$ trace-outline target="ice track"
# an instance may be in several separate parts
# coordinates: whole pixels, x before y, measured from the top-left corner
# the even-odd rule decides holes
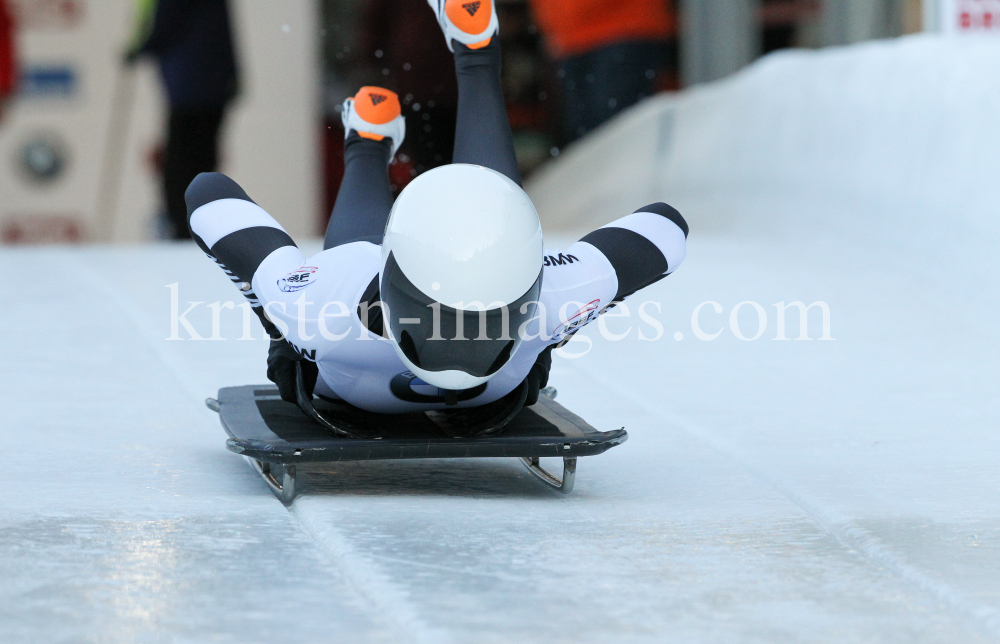
[[[892,160],[874,164],[899,194],[895,201],[857,187],[868,173],[826,175],[839,191],[792,194],[779,183],[795,156],[777,144],[767,150],[775,177],[766,190],[710,190],[714,179],[733,183],[758,166],[719,167],[717,179],[678,174],[698,160],[684,147],[706,109],[686,103],[738,95],[750,114],[754,87],[768,97],[803,70],[836,67],[836,79],[865,85],[862,72],[914,60],[1000,60],[995,44],[953,45],[919,40],[766,61],[733,82],[638,110],[560,161],[577,172],[614,131],[671,113],[675,130],[658,168],[693,228],[687,264],[642,297],[661,302],[662,338],[641,343],[638,317],[607,320],[607,330],[631,335],[614,343],[588,327],[594,346],[584,358],[557,360],[552,376],[561,402],[600,429],[627,426],[630,442],[599,457],[581,459],[575,493],[562,496],[537,483],[515,460],[334,463],[304,469],[302,495],[286,510],[238,457],[225,451],[223,430],[201,401],[222,386],[264,381],[264,341],[241,341],[241,310],[221,310],[220,341],[164,341],[170,334],[170,284],[178,283],[182,313],[188,302],[241,301],[226,279],[192,246],[17,249],[0,252],[3,440],[8,491],[0,507],[0,639],[5,642],[739,642],[994,642],[1000,640],[1000,486],[996,248],[995,185],[983,184],[964,201],[920,180],[901,190]],[[774,302],[828,302],[834,341],[775,341]],[[742,342],[728,329],[731,308],[743,301],[759,302],[770,316],[766,333],[757,341]],[[995,88],[976,98],[950,89],[958,120],[999,112]],[[531,189],[567,241],[575,238],[555,208],[558,165]],[[967,139],[943,163],[978,153],[975,167],[997,168],[997,145]],[[703,301],[720,302],[723,312],[702,308],[703,329],[723,334],[710,343],[693,337],[690,313]],[[850,168],[877,153],[844,144],[851,159],[829,159],[829,168]],[[203,303],[187,317],[203,336],[211,330],[211,313]],[[823,121],[814,104],[839,100],[818,96],[789,107]],[[745,335],[754,335],[757,315],[746,305],[738,319]],[[601,190],[605,202],[628,199],[593,180],[578,191]],[[703,148],[707,168],[713,150],[740,149],[733,141]],[[599,225],[600,212],[581,212],[580,227]],[[797,319],[790,313],[787,335],[798,335]]]

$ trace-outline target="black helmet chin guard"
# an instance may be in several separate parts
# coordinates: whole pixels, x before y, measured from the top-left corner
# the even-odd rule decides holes
[[[381,277],[380,292],[391,337],[409,362],[420,371],[433,372],[457,371],[476,378],[488,378],[500,370],[516,351],[522,340],[519,331],[522,325],[534,316],[541,287],[542,273],[521,297],[510,303],[487,302],[477,303],[483,310],[465,309],[471,303],[461,303],[462,309],[446,305],[421,292],[406,276],[390,252]]]

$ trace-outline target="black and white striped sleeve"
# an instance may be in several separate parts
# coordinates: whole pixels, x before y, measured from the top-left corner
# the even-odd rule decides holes
[[[686,256],[686,239],[689,231],[687,223],[678,211],[665,203],[655,203],[639,209],[632,214],[617,220],[586,235],[580,241],[596,248],[610,263],[616,274],[618,286],[614,301],[620,301],[641,289],[650,285],[676,270]]]
[[[281,337],[280,333],[264,314],[263,305],[255,295],[254,279],[259,267],[267,257],[280,250],[301,259],[301,255],[292,239],[276,220],[252,201],[246,193],[235,181],[220,173],[201,173],[193,180],[185,194],[190,231],[194,240],[203,251],[221,267],[241,291],[260,318],[269,335],[273,338]],[[289,258],[294,263],[297,259]]]

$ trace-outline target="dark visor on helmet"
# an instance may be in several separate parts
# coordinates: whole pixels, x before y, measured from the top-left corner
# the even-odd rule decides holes
[[[509,305],[482,311],[472,310],[459,310],[445,305],[425,295],[409,281],[390,252],[384,271],[380,287],[380,298],[386,306],[390,332],[408,359],[420,369],[435,372],[450,370],[458,370],[475,377],[491,376],[505,365],[520,343],[519,327],[534,315],[541,285],[542,272],[524,295]],[[494,303],[482,302],[484,307]]]

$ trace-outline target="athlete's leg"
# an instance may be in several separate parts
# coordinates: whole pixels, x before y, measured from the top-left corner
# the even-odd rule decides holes
[[[344,102],[345,152],[345,171],[326,232],[324,249],[355,241],[367,241],[380,244],[393,202],[387,171],[388,164],[405,135],[405,127],[397,95],[390,91],[373,87],[363,87],[357,95]]]
[[[453,162],[476,164],[498,171],[520,185],[521,179],[514,150],[513,141],[500,81],[501,58],[499,38],[493,37],[487,46],[477,49],[472,49],[457,42],[453,42],[459,94]]]
[[[325,236],[324,249],[355,241],[368,241],[379,244],[393,203],[393,197],[388,179],[387,168],[393,146],[389,140],[376,141],[360,137],[356,132],[351,132],[345,143],[345,170]]]
[[[437,17],[449,48],[454,52],[459,94],[453,162],[481,165],[498,171],[520,185],[521,179],[518,168],[500,80],[501,58],[495,0],[427,0]]]

